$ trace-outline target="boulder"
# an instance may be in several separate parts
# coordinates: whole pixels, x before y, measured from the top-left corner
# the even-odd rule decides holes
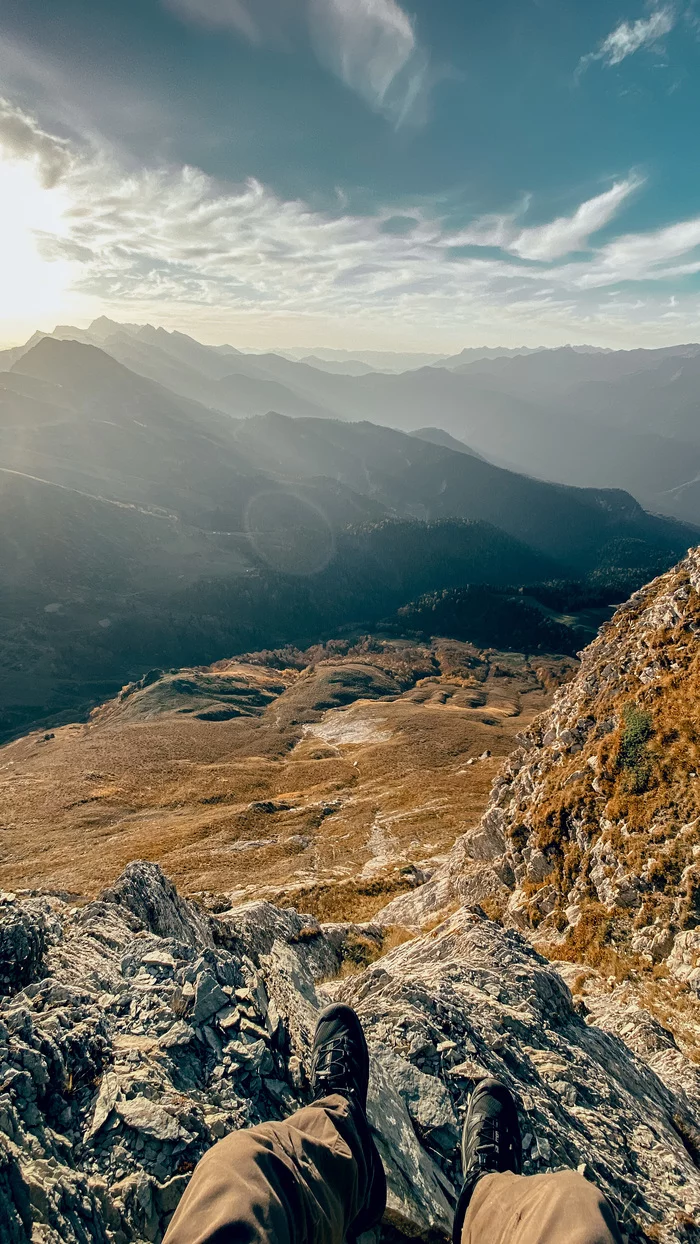
[[[191,1020],[194,1025],[204,1024],[218,1012],[230,1006],[230,996],[224,992],[213,973],[209,971],[203,971],[197,978],[195,987],[194,1004]]]
[[[668,956],[668,968],[672,976],[677,980],[687,984],[695,993],[700,993],[700,929],[694,929],[681,932],[674,938],[672,947]]]

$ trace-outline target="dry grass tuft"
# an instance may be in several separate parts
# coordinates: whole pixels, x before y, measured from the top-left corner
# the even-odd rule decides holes
[[[332,880],[298,887],[291,891],[281,890],[270,899],[278,906],[293,906],[316,917],[320,922],[361,923],[371,921],[372,917],[396,895],[414,888],[408,875],[397,869],[364,881],[352,879],[336,881]]]
[[[503,896],[492,895],[481,898],[480,906],[488,918],[495,922],[501,922],[506,909],[507,901]]]
[[[376,938],[360,935],[346,939],[343,949],[344,958],[339,971],[335,976],[326,979],[340,979],[359,974],[374,962],[399,946],[413,939],[416,935],[415,931],[399,926],[386,926],[382,931],[382,937]]]

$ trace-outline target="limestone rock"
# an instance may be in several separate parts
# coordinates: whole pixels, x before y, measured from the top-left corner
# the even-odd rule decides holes
[[[685,983],[696,992],[700,993],[700,930],[694,929],[679,933],[674,939],[672,947],[668,956],[668,968],[674,978]]]
[[[254,901],[239,906],[221,914],[217,922],[217,934],[221,942],[239,953],[243,952],[256,962],[263,956],[270,954],[273,944],[277,941],[295,945],[300,959],[304,961],[314,979],[319,980],[338,971],[342,957],[336,946],[336,939],[324,937],[320,923],[315,918],[300,914],[292,908],[283,910],[266,901]]]
[[[394,1054],[383,1053],[381,1059],[389,1078],[404,1102],[418,1135],[426,1141],[432,1148],[452,1158],[459,1143],[460,1132],[448,1090],[442,1080],[432,1075],[427,1075],[405,1059]]]
[[[584,1164],[612,1200],[632,1244],[645,1244],[647,1231],[672,1244],[678,1214],[700,1217],[699,1126],[700,1074],[657,1020],[606,994],[584,1023],[559,970],[536,954],[526,938],[463,908],[431,933],[406,943],[357,974],[321,985],[313,975],[326,954],[336,964],[343,937],[297,914],[264,910],[258,934],[249,911],[245,946],[210,917],[197,935],[197,921],[169,883],[148,866],[148,894],[159,894],[156,914],[136,913],[122,901],[132,885],[128,875],[101,899],[84,907],[46,898],[52,931],[38,978],[0,1002],[0,1237],[16,1244],[160,1244],[194,1165],[210,1145],[231,1129],[285,1116],[308,1099],[308,1059],[318,1008],[329,995],[344,997],[361,1013],[372,1057],[369,1113],[388,1176],[387,1239],[447,1240],[460,1181],[457,1141],[470,1090],[484,1073],[503,1077],[517,1097],[528,1134],[526,1172]],[[29,917],[39,899],[12,901]],[[227,1006],[197,1012],[197,997]]]
[[[194,1007],[192,1015],[192,1023],[196,1025],[204,1024],[218,1012],[229,1006],[230,998],[223,990],[214,975],[210,971],[205,971],[197,978],[195,992]]]
[[[372,1063],[368,1109],[368,1114],[376,1142],[387,1173],[387,1206],[386,1221],[409,1238],[429,1238],[435,1235],[449,1236],[454,1212],[454,1189],[430,1156],[420,1145],[405,1104],[392,1079],[390,1064],[379,1054]]]
[[[213,940],[211,919],[197,905],[183,898],[165,876],[159,866],[145,861],[137,861],[128,866],[114,886],[104,892],[103,899],[108,903],[124,907],[130,912],[148,929],[160,937],[172,937],[196,945],[212,945]]]
[[[585,1163],[616,1209],[630,1240],[640,1241],[653,1218],[659,1239],[675,1240],[674,1216],[680,1204],[700,1205],[700,1171],[694,1159],[698,1123],[694,1105],[677,1080],[675,1090],[618,1036],[583,1021],[560,974],[517,932],[504,930],[474,913],[461,911],[430,934],[405,944],[344,985],[341,996],[358,1009],[379,1060],[388,1052],[412,1063],[424,1076],[437,1076],[447,1089],[456,1119],[462,1119],[471,1087],[485,1073],[504,1079],[519,1100],[522,1120],[537,1139],[526,1155],[525,1173]],[[455,1193],[459,1185],[455,1155],[449,1160],[431,1147]],[[458,1061],[446,1067],[443,1041],[455,1043],[448,1053]],[[650,1145],[633,1137],[651,1135]],[[692,1067],[676,1049],[679,1062]],[[392,1155],[387,1156],[390,1180]]]
[[[119,1101],[116,1105],[116,1111],[122,1121],[135,1130],[159,1141],[174,1143],[183,1138],[185,1134],[174,1117],[157,1104],[142,1097],[138,1097],[130,1100]]]

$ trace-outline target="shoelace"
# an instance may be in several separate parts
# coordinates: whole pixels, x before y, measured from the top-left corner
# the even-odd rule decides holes
[[[343,1036],[321,1047],[315,1054],[312,1070],[312,1074],[318,1086],[326,1086],[332,1090],[341,1090],[345,1093],[352,1090],[353,1086],[351,1082],[352,1078],[349,1074],[349,1058],[351,1054],[350,1043],[347,1037]]]
[[[487,1118],[481,1122],[478,1141],[472,1155],[472,1163],[475,1159],[480,1167],[498,1167],[501,1147],[498,1124],[496,1120]]]

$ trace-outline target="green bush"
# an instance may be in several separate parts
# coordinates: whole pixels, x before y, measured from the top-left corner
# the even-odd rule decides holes
[[[625,771],[625,785],[631,793],[638,794],[647,789],[651,775],[651,763],[648,751],[648,742],[653,732],[651,715],[645,710],[636,705],[626,705],[623,711],[623,727],[620,744],[619,759],[620,767]]]

